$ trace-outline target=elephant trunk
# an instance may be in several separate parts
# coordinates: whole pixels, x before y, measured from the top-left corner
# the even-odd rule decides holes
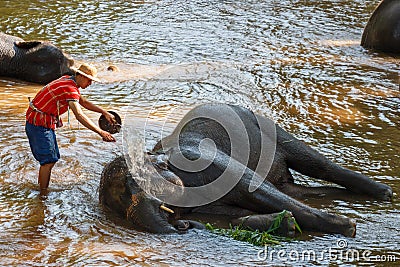
[[[176,233],[177,231],[168,221],[169,215],[172,211],[165,207],[161,201],[153,197],[148,195],[143,191],[136,194],[131,195],[131,202],[129,206],[126,210],[126,215],[128,220],[132,222],[136,226],[138,226],[149,232],[154,233],[159,233],[163,234],[170,233]]]

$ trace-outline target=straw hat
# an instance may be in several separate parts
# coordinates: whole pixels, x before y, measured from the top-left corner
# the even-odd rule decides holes
[[[74,68],[72,68],[74,71],[94,81],[99,82],[100,82],[100,79],[97,78],[97,70],[95,67],[85,63],[83,63],[78,69]]]

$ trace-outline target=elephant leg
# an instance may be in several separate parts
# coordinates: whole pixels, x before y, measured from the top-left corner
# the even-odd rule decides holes
[[[283,184],[279,189],[282,192],[296,199],[317,198],[332,198],[336,199],[345,198],[351,196],[352,194],[351,192],[343,188],[336,187],[330,186],[322,186],[310,187],[288,182]]]
[[[338,233],[347,236],[355,236],[356,226],[354,221],[348,218],[342,216],[334,215],[312,208],[300,202],[281,192],[268,182],[264,181],[254,192],[250,193],[248,191],[249,185],[255,174],[248,169],[236,187],[236,199],[240,199],[236,204],[245,208],[256,211],[258,213],[263,214],[277,212],[284,210],[290,211],[296,219],[301,229],[327,233]]]
[[[296,199],[317,198],[322,198],[320,197],[329,198],[335,198],[335,199],[343,197],[344,198],[354,194],[344,188],[340,188],[335,186],[317,186],[313,187],[296,184],[294,179],[291,173],[288,168],[284,159],[281,154],[275,154],[276,161],[272,168],[270,172],[272,174],[267,176],[267,180],[273,184],[277,189],[287,195]]]
[[[239,162],[218,150],[217,154],[210,156],[205,153],[201,154],[202,158],[207,157],[211,157],[204,159],[212,163],[203,173],[204,176],[219,180],[219,177],[223,174],[231,179],[240,175],[239,181],[230,192],[223,197],[220,201],[224,203],[228,203],[233,206],[237,206],[261,214],[266,214],[286,210],[291,212],[302,229],[327,233],[339,233],[348,236],[355,236],[355,222],[346,217],[329,214],[310,207],[300,202],[281,192],[273,185],[267,181],[263,181],[261,185],[253,192],[249,192],[250,186],[253,182],[253,179],[262,179],[259,175]],[[198,158],[200,154],[193,154],[193,150],[181,150],[187,158]],[[221,183],[222,187],[226,183]]]
[[[283,149],[286,156],[286,160],[288,167],[308,176],[320,179],[338,184],[353,192],[370,196],[379,199],[386,200],[390,200],[392,196],[392,190],[389,186],[374,181],[366,176],[342,167],[334,163],[318,152],[297,139],[279,127],[277,127],[278,145]]]
[[[268,181],[263,181],[255,191],[249,192],[249,190],[254,183],[253,179],[264,180],[259,175],[236,160],[219,150],[217,150],[212,153],[206,153],[211,149],[206,149],[201,153],[189,144],[187,147],[180,146],[180,150],[171,150],[169,167],[173,172],[181,178],[186,187],[188,182],[193,186],[199,187],[211,182],[215,183],[213,189],[217,192],[224,192],[224,189],[230,181],[225,180],[229,179],[235,182],[238,177],[238,181],[234,186],[227,194],[221,196],[221,202],[236,206],[262,214],[266,214],[286,210],[291,212],[302,229],[328,233],[339,233],[348,236],[355,236],[355,223],[351,220],[345,217],[329,214],[307,206],[281,192]],[[200,172],[187,172],[173,166],[172,163],[182,158],[181,155],[190,160],[197,160],[201,158],[203,162],[210,162],[207,168]]]
[[[296,228],[295,224],[295,220],[291,212],[284,212],[286,213],[261,214],[251,215],[243,217],[238,218],[231,221],[231,225],[240,227],[251,230],[267,231],[271,231],[271,233],[282,236],[294,237]],[[280,224],[274,228],[274,224],[278,217],[283,216],[282,220]]]

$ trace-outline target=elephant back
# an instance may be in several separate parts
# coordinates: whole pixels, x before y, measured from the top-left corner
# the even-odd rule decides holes
[[[365,28],[362,36],[361,45],[363,47],[375,51],[399,54],[400,52],[400,0],[383,0],[376,8],[370,18]]]

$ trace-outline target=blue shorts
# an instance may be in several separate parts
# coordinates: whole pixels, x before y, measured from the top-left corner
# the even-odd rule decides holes
[[[26,121],[25,129],[28,137],[31,150],[36,160],[39,161],[40,165],[57,162],[60,158],[60,156],[55,133],[53,129],[46,128],[41,126],[35,126]]]

